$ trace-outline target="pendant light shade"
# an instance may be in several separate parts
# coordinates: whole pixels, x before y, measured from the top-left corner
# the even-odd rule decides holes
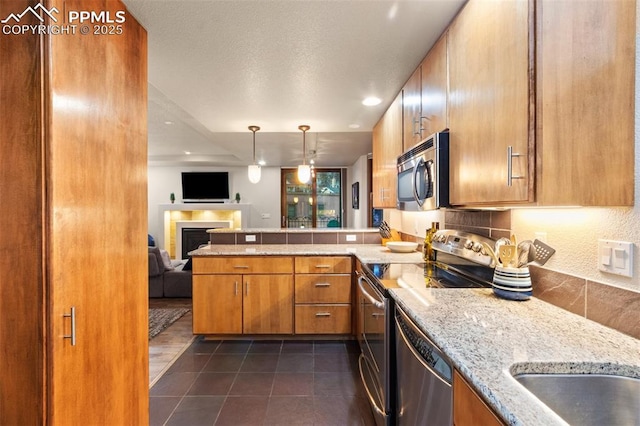
[[[256,131],[260,130],[260,127],[256,126],[249,126],[248,129],[253,132],[253,164],[248,166],[248,177],[250,182],[255,184],[259,182],[261,178],[261,166],[256,163],[256,156],[255,152],[256,148],[255,141],[255,135]]]
[[[311,176],[311,171],[310,166],[306,164],[306,133],[311,127],[307,125],[301,125],[297,128],[303,132],[303,163],[298,166],[298,179],[300,183],[307,183]]]

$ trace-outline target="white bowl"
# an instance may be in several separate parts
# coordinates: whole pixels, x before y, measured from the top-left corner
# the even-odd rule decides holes
[[[400,253],[406,253],[413,252],[418,248],[418,243],[414,242],[398,241],[388,241],[386,244],[390,251]]]

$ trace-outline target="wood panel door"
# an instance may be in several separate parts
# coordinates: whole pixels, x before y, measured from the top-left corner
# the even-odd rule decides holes
[[[504,424],[468,384],[458,371],[454,371],[453,390],[453,424],[456,426],[500,426]]]
[[[44,60],[45,145],[44,182],[46,188],[45,249],[45,277],[47,292],[50,342],[47,362],[49,378],[48,424],[144,424],[148,423],[148,278],[146,241],[147,225],[147,68],[146,32],[128,13],[119,36],[95,35],[49,35]],[[59,10],[105,10],[112,16],[126,7],[120,2],[61,0],[49,3]],[[75,319],[75,342],[63,336],[72,334],[71,322]],[[67,317],[73,307],[76,318]]]
[[[583,2],[546,1],[538,1],[537,14],[537,124],[536,141],[538,156],[536,199],[542,205],[622,206],[632,206],[634,202],[634,128],[635,74],[636,2],[602,0]]]
[[[193,293],[193,334],[242,334],[242,312],[243,308],[242,301],[242,293],[243,279],[242,275],[193,275],[192,279]]]
[[[421,66],[417,68],[405,84],[402,90],[403,118],[403,152],[411,148],[422,140],[421,125],[421,118],[422,114],[421,109],[422,102],[421,95],[422,90],[421,77]]]
[[[475,204],[496,205],[533,201],[533,122],[530,118],[534,96],[531,82],[533,39],[530,23],[530,1],[470,0],[451,26],[449,32],[449,73],[450,79],[449,102],[450,146],[450,200],[453,205],[471,205]],[[509,172],[514,179],[509,182]]]
[[[396,208],[397,181],[397,158],[402,152],[403,129],[402,92],[400,92],[373,130],[372,150],[373,162],[373,178],[372,187],[374,208]]]
[[[294,282],[292,275],[244,275],[243,330],[244,334],[293,334],[293,326]]]
[[[443,131],[448,128],[447,106],[448,86],[447,43],[447,33],[445,33],[432,48],[422,63],[421,68],[422,75],[421,80],[422,89],[421,100],[422,104],[421,109],[421,125],[423,139],[434,133]]]

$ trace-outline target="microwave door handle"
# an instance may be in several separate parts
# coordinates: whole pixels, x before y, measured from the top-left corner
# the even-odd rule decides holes
[[[419,195],[417,186],[418,184],[418,174],[422,165],[426,164],[425,163],[423,158],[420,158],[416,164],[415,163],[413,174],[412,181],[413,179],[413,191],[414,199],[418,205],[418,206],[422,206],[424,204],[424,200],[421,200]]]

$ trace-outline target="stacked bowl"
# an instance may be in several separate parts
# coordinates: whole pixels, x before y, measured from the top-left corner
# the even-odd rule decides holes
[[[532,286],[530,274],[528,267],[520,268],[505,267],[501,266],[496,266],[492,283],[493,291],[500,298],[511,300],[528,300],[532,295]]]

